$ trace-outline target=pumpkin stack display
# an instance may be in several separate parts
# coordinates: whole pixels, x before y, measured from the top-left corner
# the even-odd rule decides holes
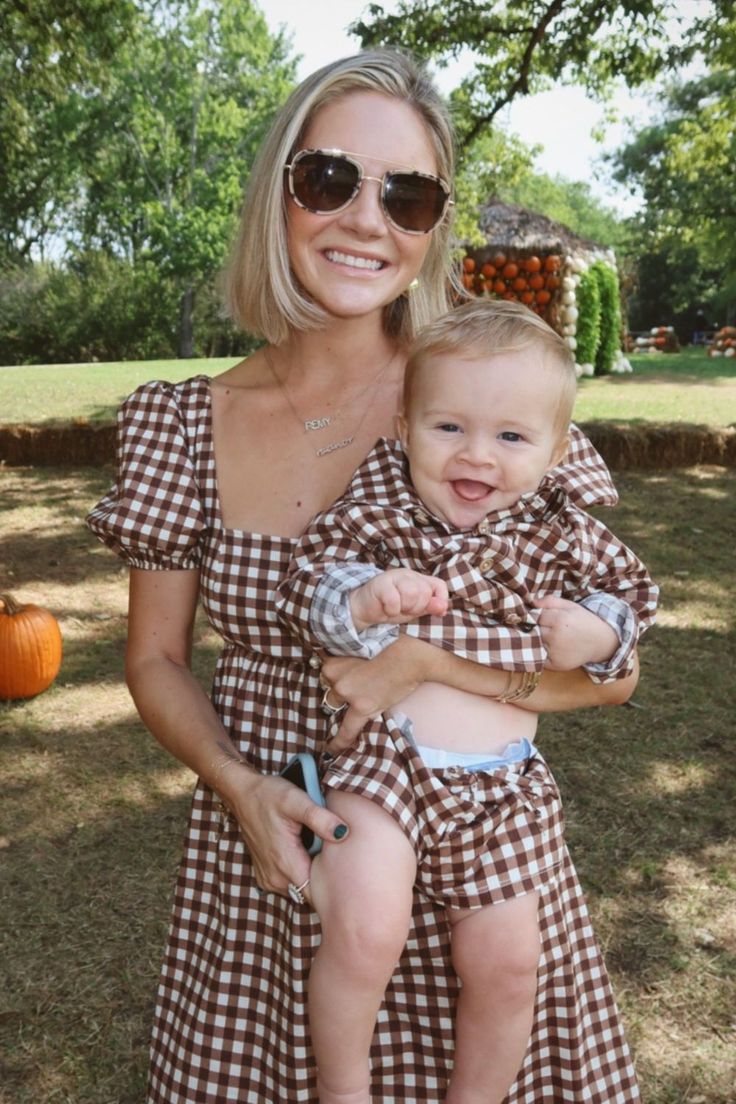
[[[550,314],[554,297],[561,287],[561,257],[557,254],[549,254],[543,257],[516,251],[502,252],[498,251],[483,261],[467,254],[463,261],[463,283],[466,289],[476,294],[511,300],[518,300],[545,318]]]
[[[726,326],[716,332],[712,343],[708,349],[708,356],[719,356],[732,357],[736,356],[736,327]]]
[[[639,334],[633,341],[633,352],[680,352],[680,346],[674,328],[669,326],[652,327],[648,334]]]
[[[585,255],[579,252],[550,252],[510,249],[491,253],[488,246],[467,253],[463,260],[463,286],[476,295],[519,300],[545,319],[562,337],[573,352],[577,349],[577,329],[579,314],[577,295],[583,274],[593,265],[603,265],[611,271],[617,299],[618,283],[616,260],[612,250],[601,250]],[[619,350],[606,365],[604,371],[631,371]],[[578,365],[578,374],[593,374],[592,365]],[[617,326],[618,312],[615,317],[610,323]]]
[[[48,610],[33,604],[22,604],[9,594],[0,594],[0,700],[13,700],[33,697],[47,689],[55,679],[60,669],[62,654],[62,636],[57,621]]]

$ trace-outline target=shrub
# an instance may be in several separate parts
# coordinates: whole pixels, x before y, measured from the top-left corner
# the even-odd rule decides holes
[[[595,359],[595,375],[609,374],[621,344],[621,314],[618,278],[616,271],[603,262],[597,261],[591,267],[589,272],[594,273],[597,281],[600,299],[600,336]]]
[[[5,270],[0,278],[0,364],[81,362],[168,357],[174,355],[178,308],[176,291],[172,284],[159,276],[152,264],[145,262],[136,266],[102,253],[90,253],[63,266],[41,263]]]
[[[589,268],[582,276],[577,291],[576,302],[578,313],[576,338],[577,342],[576,359],[578,364],[594,364],[600,340],[601,304],[597,273]]]

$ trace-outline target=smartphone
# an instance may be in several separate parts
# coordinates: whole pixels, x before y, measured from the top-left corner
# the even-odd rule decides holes
[[[287,765],[280,773],[286,780],[301,788],[314,803],[324,807],[326,803],[320,786],[315,758],[310,753],[299,753],[292,758]],[[310,856],[318,855],[322,847],[322,840],[307,825],[302,825],[301,834],[301,841]]]

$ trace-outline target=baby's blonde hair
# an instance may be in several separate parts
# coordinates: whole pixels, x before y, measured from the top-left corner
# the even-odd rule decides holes
[[[567,432],[574,405],[577,385],[574,355],[562,338],[539,316],[516,301],[482,299],[478,298],[453,309],[423,328],[411,343],[405,372],[403,395],[403,414],[408,415],[418,376],[429,358],[448,355],[488,357],[534,348],[538,349],[545,363],[558,371],[560,382],[559,402],[556,423],[561,436]]]

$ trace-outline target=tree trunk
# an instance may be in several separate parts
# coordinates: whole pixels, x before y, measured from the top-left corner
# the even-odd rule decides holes
[[[184,291],[180,303],[179,345],[178,356],[183,359],[194,357],[193,313],[195,298],[195,288],[190,284]]]

